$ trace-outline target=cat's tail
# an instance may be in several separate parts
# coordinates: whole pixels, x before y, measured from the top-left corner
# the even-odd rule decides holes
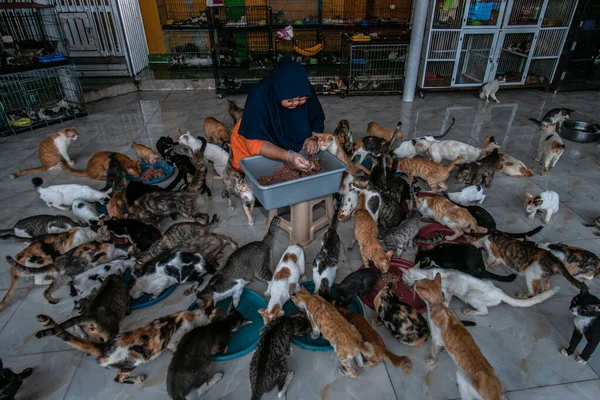
[[[455,119],[453,116],[452,121],[444,133],[440,135],[436,136],[434,136],[434,139],[439,140],[443,139],[446,135],[447,136],[454,125],[455,123]]]
[[[15,268],[11,268],[11,285],[8,291],[0,303],[0,310],[2,310],[5,306],[8,301],[13,297],[15,292],[18,287],[18,281],[21,274],[19,270]]]
[[[574,278],[560,259],[553,255],[551,252],[547,251],[546,256],[539,260],[540,265],[541,264],[542,268],[548,271],[552,271],[554,274],[558,274],[563,276],[567,281],[580,290],[587,290],[586,284]]]
[[[338,193],[334,193],[333,195],[334,205],[334,211],[332,219],[330,226],[328,230],[329,230],[333,231],[337,229],[339,218],[338,219],[339,212],[341,209],[343,205],[343,196]]]
[[[43,181],[42,178],[38,177],[33,177],[31,181],[37,191],[39,192],[39,188],[43,185]]]
[[[541,121],[533,118],[529,118],[529,120],[539,125],[543,124],[542,123]]]
[[[388,349],[384,348],[384,354],[385,358],[396,368],[402,368],[405,376],[409,375],[412,369],[413,364],[409,357],[404,356],[400,356],[393,353]]]
[[[74,175],[79,176],[87,177],[88,175],[86,170],[79,170],[75,169],[68,165],[64,163],[61,163],[60,165],[60,169],[63,169],[61,170],[66,171]]]
[[[528,299],[517,299],[509,296],[501,290],[499,289],[500,293],[500,297],[503,302],[510,305],[514,307],[530,307],[540,303],[550,298],[560,290],[560,286],[555,286],[550,289],[540,294],[535,296]]]
[[[389,142],[390,146],[391,147],[395,141],[399,133],[400,135],[401,133],[401,127],[402,123],[400,120],[397,125],[391,137]]]
[[[58,334],[67,329],[77,325],[82,325],[91,322],[96,322],[96,319],[90,316],[81,315],[69,319],[64,322],[53,327],[48,329],[38,331],[35,336],[38,338],[41,338],[47,336],[53,336]]]
[[[541,225],[528,232],[518,233],[509,233],[503,232],[505,235],[511,238],[519,239],[523,239],[523,238],[527,239],[532,236],[540,232],[543,228]]]
[[[490,272],[486,270],[483,270],[479,277],[482,279],[486,279],[495,280],[501,282],[511,282],[515,280],[517,276],[517,274],[511,274],[507,276],[498,275]]]
[[[39,167],[26,169],[25,169],[14,172],[9,175],[13,179],[17,178],[21,176],[38,172],[43,172],[48,170],[46,167],[42,166]]]
[[[55,334],[68,344],[75,348],[95,357],[100,357],[102,353],[103,348],[102,344],[83,339],[74,335],[69,332],[62,329],[60,327],[52,318],[46,315],[41,314],[37,316],[38,321],[44,326],[59,330]]]
[[[464,156],[460,156],[455,159],[456,160],[451,161],[447,167],[446,166],[448,174],[452,171],[456,163],[465,159],[465,157]]]
[[[32,268],[33,267],[27,267],[22,265],[18,263],[10,256],[6,256],[6,261],[13,267],[22,272],[25,272],[29,274],[48,274],[54,271],[56,267],[53,263],[45,266]]]
[[[280,218],[279,216],[276,216],[271,220],[267,234],[264,236],[262,241],[270,246],[272,246],[273,240],[274,240],[274,236],[278,226],[279,226]]]

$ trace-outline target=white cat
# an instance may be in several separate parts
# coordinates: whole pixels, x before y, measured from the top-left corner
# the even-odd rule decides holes
[[[305,275],[305,257],[303,248],[298,245],[291,245],[286,250],[279,262],[277,266],[272,279],[268,284],[268,288],[264,294],[270,297],[267,309],[261,309],[257,311],[263,318],[265,324],[284,315],[283,306],[290,298],[290,293],[298,291],[300,278]]]
[[[207,143],[204,153],[205,157],[210,161],[213,162],[215,171],[221,177],[224,169],[225,169],[229,155],[224,149],[217,145],[211,143]],[[196,138],[192,136],[190,131],[178,138],[180,144],[187,146],[194,151],[199,150],[202,146],[202,142]]]
[[[496,103],[501,103],[495,96],[499,89],[501,83],[506,83],[506,78],[503,76],[499,76],[493,80],[483,85],[480,90],[479,97],[481,99],[485,99],[487,104],[489,101],[489,97],[496,101]]]
[[[541,211],[545,212],[544,223],[549,223],[552,215],[558,212],[559,208],[559,195],[553,191],[545,191],[535,196],[528,193],[526,195],[525,208],[528,214],[528,219],[533,219],[537,211]]]
[[[94,189],[86,185],[72,184],[47,186],[49,187],[42,188],[43,180],[37,177],[31,180],[40,195],[40,198],[45,202],[48,207],[53,207],[65,211],[71,211],[71,207],[74,201],[78,199],[90,202],[94,202],[98,201],[107,205],[110,200],[109,194],[111,189],[106,192],[102,192]]]
[[[402,277],[404,282],[409,286],[413,286],[415,281],[423,279],[432,279],[439,273],[442,279],[442,290],[444,301],[444,305],[448,307],[453,297],[457,297],[464,303],[474,308],[463,308],[462,313],[466,315],[488,315],[488,307],[497,306],[503,302],[514,307],[530,307],[545,301],[559,291],[560,287],[556,286],[536,296],[526,299],[516,299],[507,295],[501,290],[488,281],[481,280],[470,275],[454,270],[437,268],[425,269],[421,269],[418,262],[414,267],[404,271]]]
[[[71,283],[72,293],[77,299],[85,298],[101,287],[103,278],[118,272],[124,273],[128,269],[133,270],[136,261],[132,258],[130,259],[122,259],[100,264],[75,277]]]
[[[541,134],[536,161],[540,162],[543,159],[544,168],[541,176],[545,176],[549,170],[555,166],[564,152],[565,146],[560,136],[556,131],[556,124],[548,125],[540,124],[540,130]]]
[[[440,163],[444,160],[454,160],[460,156],[465,158],[457,164],[474,162],[481,158],[482,154],[493,151],[496,148],[501,147],[487,137],[483,148],[478,148],[466,143],[454,140],[446,140],[442,141],[425,139],[417,139],[414,145],[418,154],[423,154],[427,152],[433,161]]]
[[[482,204],[486,197],[483,187],[480,185],[472,185],[464,188],[459,192],[447,193],[448,198],[453,202],[460,205],[465,206],[469,205],[474,202],[480,205]]]
[[[358,202],[358,192],[354,190],[350,190],[350,184],[354,178],[351,174],[345,172],[340,188],[339,193],[343,196],[343,200],[342,207],[339,212],[337,217],[340,221],[344,222],[350,219],[356,209]]]
[[[432,142],[436,140],[433,136],[425,136],[402,142],[393,152],[395,157],[400,159],[405,158],[414,158],[422,154],[418,152],[417,148],[415,146],[418,141],[428,141]]]
[[[98,213],[93,205],[87,202],[80,199],[76,199],[73,203],[71,209],[75,217],[80,221],[89,224],[93,224],[97,223],[100,219],[100,214]]]

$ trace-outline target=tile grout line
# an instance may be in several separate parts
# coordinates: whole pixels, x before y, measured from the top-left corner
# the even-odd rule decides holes
[[[63,400],[66,399],[67,396],[70,388],[71,388],[72,384],[82,362],[84,357],[87,354],[82,353],[79,361],[76,368],[75,369],[71,378],[68,386],[63,397]],[[79,351],[77,350],[67,350],[70,351]]]
[[[537,386],[529,388],[507,391],[504,392],[505,394],[516,393],[524,391],[542,388],[547,388],[552,387],[563,386],[571,384],[576,384],[585,382],[596,381],[600,381],[600,379],[598,378],[591,378],[593,379],[588,379],[577,381],[568,382],[562,383],[558,383],[554,384]]]
[[[4,326],[0,330],[0,334],[2,333],[5,328],[6,328],[12,319],[15,314],[21,306],[26,297],[30,294],[32,288],[30,287],[28,288],[23,288],[23,290],[28,290],[28,291],[23,298],[19,304],[15,309],[6,322]]]

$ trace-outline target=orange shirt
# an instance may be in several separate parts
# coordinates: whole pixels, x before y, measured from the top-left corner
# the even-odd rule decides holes
[[[265,141],[261,140],[250,140],[245,138],[238,133],[241,122],[241,118],[232,130],[231,137],[232,165],[237,171],[243,172],[239,163],[240,160],[247,157],[259,155],[261,149]]]

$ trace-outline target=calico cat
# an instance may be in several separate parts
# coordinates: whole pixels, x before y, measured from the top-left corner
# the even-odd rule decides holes
[[[356,140],[353,145],[352,150],[353,153],[349,160],[354,160],[357,155],[361,158],[357,162],[361,164],[368,155],[375,158],[387,155],[390,153],[390,149],[398,134],[402,135],[400,132],[401,121],[389,140],[385,138],[376,136],[365,136],[364,138]]]
[[[67,165],[62,164],[61,169],[62,169],[74,175],[88,177],[97,180],[105,180],[106,178],[108,168],[110,164],[110,155],[115,153],[115,158],[120,162],[123,169],[127,175],[134,177],[139,177],[141,170],[139,163],[132,160],[124,154],[107,151],[99,152],[93,155],[88,162],[85,170],[77,170]]]
[[[411,206],[408,216],[397,226],[385,231],[383,234],[383,241],[388,250],[394,250],[396,259],[400,257],[405,247],[413,248],[413,239],[417,236],[419,229],[421,216],[416,206],[415,195],[411,185],[410,191],[412,196]]]
[[[398,161],[397,170],[404,173],[409,177],[408,181],[412,182],[413,178],[417,177],[425,180],[433,192],[436,194],[439,188],[445,192],[448,188],[445,182],[456,163],[463,159],[462,156],[451,162],[447,167],[429,160],[413,158],[406,158]]]
[[[268,232],[261,241],[257,241],[251,242],[235,250],[229,257],[225,265],[216,272],[210,279],[206,287],[196,293],[198,306],[202,307],[209,303],[211,299],[216,303],[226,298],[233,297],[233,304],[237,308],[244,286],[254,278],[256,278],[264,282],[268,282],[273,278],[273,274],[270,269],[272,257],[271,252],[271,248],[273,244],[275,232],[279,225],[280,218],[277,216],[271,220]],[[193,287],[186,290],[183,294],[188,295],[196,291],[198,285],[194,285]]]
[[[73,184],[57,185],[42,187],[43,181],[40,177],[34,177],[32,182],[36,190],[40,195],[41,200],[45,202],[48,207],[53,207],[63,211],[70,211],[73,203],[76,199],[92,202],[100,202],[107,205],[110,200],[109,193],[96,190],[86,185]]]
[[[91,341],[99,343],[107,342],[111,338],[115,336],[119,333],[121,322],[130,311],[130,301],[128,284],[123,281],[122,273],[118,273],[109,276],[105,279],[100,288],[92,295],[92,299],[84,313],[78,316],[71,318],[54,328],[38,331],[35,336],[39,338],[52,335],[53,336],[64,330],[74,326],[82,326],[83,332]]]
[[[554,167],[564,152],[566,146],[564,144],[560,136],[555,130],[555,125],[549,125],[547,126],[542,124],[540,127],[541,134],[536,161],[538,162],[542,161],[544,166],[542,176],[546,175],[548,171]]]
[[[600,277],[600,259],[592,252],[579,248],[559,243],[543,243],[538,246],[549,251],[555,256],[561,260],[573,277],[580,280],[584,279],[591,280],[595,277]]]
[[[349,122],[346,119],[340,120],[334,131],[333,135],[338,138],[338,144],[342,147],[347,156],[351,154],[353,142],[354,142],[352,132],[350,131]]]
[[[113,192],[121,189],[124,185],[125,181],[125,172],[122,167],[120,162],[116,157],[116,152],[109,155],[110,162],[106,172],[106,185],[101,191],[106,191],[111,188]]]
[[[331,289],[331,301],[337,306],[346,308],[349,307],[356,295],[357,296],[364,297],[371,290],[382,274],[380,270],[375,268],[363,268],[349,274],[336,286]]]
[[[411,346],[420,346],[425,343],[429,335],[429,330],[426,319],[411,306],[399,300],[389,286],[381,289],[375,298],[373,303],[377,317],[397,340],[401,343]]]
[[[382,191],[376,187],[372,180],[367,177],[357,175],[349,185],[351,190],[357,191],[361,194],[365,194],[365,208],[383,232],[396,227],[407,217],[403,207],[404,202],[398,201],[398,193],[392,195],[386,191]]]
[[[366,131],[367,136],[373,136],[385,139],[389,142],[392,142],[392,139],[396,138],[399,139],[403,139],[403,135],[400,129],[402,122],[398,122],[397,126],[396,126],[395,130],[388,129],[381,126],[375,121],[370,121],[367,126],[367,133]]]
[[[565,120],[570,118],[571,113],[575,112],[575,110],[567,108],[555,108],[548,111],[545,115],[541,121],[539,121],[533,118],[528,119],[540,125],[557,125],[558,131],[561,132]]]
[[[179,214],[186,218],[197,219],[207,225],[210,219],[208,214],[200,211],[196,204],[199,197],[196,193],[182,192],[154,192],[143,196],[137,200],[128,210],[127,218],[132,219],[136,219],[141,221],[158,227],[164,218],[175,214]]]
[[[68,156],[68,149],[71,143],[79,138],[75,128],[64,128],[43,140],[39,145],[38,150],[38,155],[41,166],[39,167],[26,169],[11,173],[10,177],[14,179],[27,174],[57,169],[61,168],[63,160],[71,166],[76,163]]]
[[[409,375],[412,369],[412,361],[407,356],[399,356],[390,351],[386,346],[382,338],[372,326],[360,314],[353,312],[341,307],[337,307],[338,312],[344,316],[358,331],[364,341],[370,343],[373,347],[374,351],[372,356],[366,359],[368,366],[374,366],[385,359],[387,359],[395,368],[402,367],[405,376]]]
[[[342,197],[337,193],[333,195],[334,201],[334,214],[331,222],[321,241],[321,247],[313,262],[313,280],[315,284],[315,292],[326,299],[335,280],[341,248],[341,239],[337,230],[338,220],[338,215],[342,205]]]
[[[157,228],[134,219],[118,219],[116,220],[102,220],[100,223],[101,226],[105,226],[109,233],[116,238],[125,239],[136,246],[136,249],[142,252],[146,251],[152,244],[161,238],[160,232]]]
[[[316,137],[318,141],[319,151],[328,151],[342,161],[346,165],[348,173],[354,176],[359,170],[363,172],[367,175],[369,175],[370,171],[360,164],[353,163],[346,153],[342,145],[338,136],[325,133],[321,134],[313,133],[313,137]]]
[[[358,204],[354,217],[354,222],[355,228],[353,238],[348,248],[350,252],[358,240],[362,260],[365,267],[369,267],[369,261],[373,261],[374,265],[383,272],[387,272],[389,268],[391,258],[394,253],[394,249],[385,253],[381,245],[377,239],[377,225],[369,213],[365,208],[365,197],[364,193],[359,193]]]
[[[582,338],[585,336],[587,343],[583,351],[574,359],[581,364],[586,364],[589,359],[600,342],[600,312],[600,299],[588,292],[587,288],[581,290],[579,294],[573,298],[569,308],[574,317],[574,328],[572,336],[569,343],[569,347],[561,349],[560,353],[565,356],[571,356],[575,351]]]
[[[432,338],[432,355],[426,359],[428,365],[434,365],[437,361],[440,352],[443,346],[458,367],[457,376],[457,382],[462,400],[477,398],[493,400],[503,400],[503,393],[502,384],[495,374],[494,370],[480,350],[471,335],[454,313],[443,304],[441,285],[441,277],[438,273],[433,280],[424,279],[415,282],[415,290],[428,306],[428,320]]]
[[[60,233],[75,227],[83,226],[79,223],[74,221],[69,217],[61,215],[49,215],[42,214],[24,218],[16,222],[12,228],[4,229],[0,229],[0,239],[5,239],[17,237],[22,238],[30,238],[55,233]]]
[[[250,226],[254,225],[254,218],[253,213],[256,199],[246,178],[245,177],[241,180],[237,181],[235,188],[240,197],[245,214],[247,218],[248,223]]]
[[[196,389],[198,396],[203,396],[223,377],[223,373],[218,372],[213,375],[210,374],[211,365],[213,356],[221,354],[225,352],[233,334],[244,326],[253,323],[236,310],[231,306],[228,313],[225,317],[215,316],[210,324],[194,328],[183,336],[174,353],[168,368],[166,384],[169,395],[174,400],[183,400],[192,390]]]
[[[544,223],[549,224],[552,215],[558,213],[559,209],[560,201],[558,193],[551,191],[545,191],[535,196],[528,193],[526,195],[525,208],[529,219],[533,219],[538,211],[545,213]]]
[[[600,217],[597,217],[594,221],[594,222],[590,224],[586,223],[583,224],[583,226],[588,227],[592,227],[598,229],[600,229]],[[600,236],[600,232],[594,232],[595,237],[596,236]],[[1,230],[0,232],[2,232]]]
[[[22,386],[24,378],[25,379],[32,375],[33,369],[31,368],[27,368],[19,373],[14,373],[10,368],[5,368],[1,359],[0,360],[0,399],[7,400],[14,400],[15,396],[16,396],[19,389]]]
[[[341,364],[339,372],[344,376],[349,376],[355,378],[358,376],[352,365],[353,359],[361,368],[363,364],[363,357],[368,359],[374,356],[374,351],[373,347],[370,343],[364,342],[360,334],[356,328],[337,311],[335,307],[317,295],[312,295],[305,289],[303,288],[296,293],[292,294],[292,300],[299,310],[305,312],[312,328],[311,338],[316,339],[321,335],[330,342]]]
[[[250,364],[250,381],[252,393],[251,400],[260,400],[262,396],[276,387],[278,388],[278,397],[281,398],[285,395],[287,388],[294,376],[294,372],[289,369],[287,358],[292,353],[291,340],[293,336],[304,336],[310,329],[310,323],[304,316],[298,315],[280,317],[261,329],[260,336]]]
[[[174,142],[172,138],[168,136],[161,136],[157,141],[156,146],[157,150],[163,159],[168,159],[175,146],[179,144],[180,143]]]
[[[529,177],[533,176],[533,171],[526,166],[523,162],[513,157],[503,153],[499,153],[500,161],[497,171],[501,173],[509,176],[518,178],[523,177]]]
[[[204,121],[204,129],[208,142],[216,144],[221,145],[226,142],[230,142],[230,133],[228,129],[224,125],[224,124],[213,117],[207,117]]]
[[[485,233],[488,229],[480,227],[475,219],[466,209],[455,204],[440,195],[435,197],[421,198],[416,199],[417,208],[422,216],[435,219],[439,223],[443,224],[453,230],[454,235],[446,236],[445,240],[454,240],[463,235],[464,231],[468,230],[480,233]]]
[[[501,102],[496,98],[496,94],[500,88],[500,84],[506,83],[506,76],[498,76],[493,80],[484,84],[481,88],[479,94],[479,99],[485,99],[488,104],[490,96],[497,104]]]
[[[145,163],[156,164],[160,159],[159,155],[153,152],[152,149],[144,145],[134,142],[133,141],[131,146],[134,150],[139,160]]]
[[[232,119],[233,120],[233,124],[236,125],[239,120],[241,120],[243,115],[244,109],[238,106],[237,107],[236,101],[228,100],[229,105],[228,106],[228,113]]]
[[[48,316],[38,314],[38,320],[44,327],[57,329],[56,336],[73,347],[95,357],[100,366],[118,371],[115,382],[132,384],[141,383],[146,379],[146,375],[130,376],[131,372],[137,367],[158,357],[167,347],[174,352],[179,342],[184,335],[195,327],[208,324],[213,316],[212,309],[203,310],[199,309],[192,311],[180,311],[154,320],[144,326],[127,332],[121,333],[111,338],[106,342],[98,343],[80,338],[60,328],[58,324]]]
[[[489,279],[504,282],[513,282],[518,275],[512,274],[505,276],[494,274],[486,270],[481,250],[471,244],[463,243],[443,243],[429,250],[419,250],[415,259],[415,264],[419,264],[423,269],[435,267],[459,271],[470,275],[480,279]]]
[[[500,161],[498,149],[494,149],[489,155],[476,162],[466,164],[458,165],[457,170],[457,182],[461,182],[470,185],[482,185],[490,189],[495,172],[499,165]]]

